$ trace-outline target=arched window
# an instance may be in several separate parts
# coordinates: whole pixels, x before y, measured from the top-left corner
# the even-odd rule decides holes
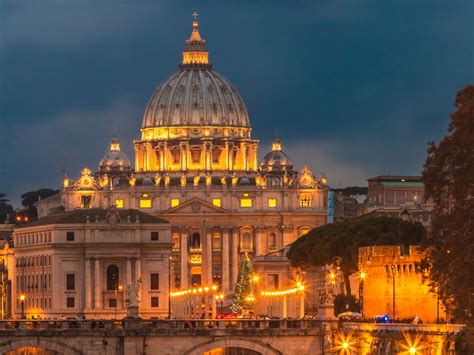
[[[268,236],[268,248],[271,249],[276,249],[277,245],[276,244],[276,237],[275,233],[270,233]]]
[[[252,237],[250,233],[248,232],[244,232],[241,236],[241,249],[245,251],[251,251],[253,248]]]
[[[191,237],[191,249],[200,249],[201,247],[201,243],[200,234],[196,232],[197,233],[193,233]]]
[[[107,269],[107,290],[114,290],[118,287],[119,281],[119,270],[117,266],[115,265],[109,265]]]

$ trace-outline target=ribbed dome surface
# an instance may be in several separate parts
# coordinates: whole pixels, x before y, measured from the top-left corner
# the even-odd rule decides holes
[[[289,157],[281,149],[281,143],[279,139],[275,139],[272,145],[272,151],[266,154],[263,159],[261,163],[261,167],[263,171],[282,170],[293,170],[293,163]]]
[[[146,108],[141,128],[149,128],[173,126],[221,126],[250,127],[249,117],[243,100],[232,84],[222,76],[209,68],[198,67],[194,68],[182,68],[159,86],[151,98]]]
[[[124,153],[120,151],[120,145],[118,140],[115,137],[112,141],[110,149],[99,163],[99,172],[112,172],[131,171],[131,163],[128,157]]]

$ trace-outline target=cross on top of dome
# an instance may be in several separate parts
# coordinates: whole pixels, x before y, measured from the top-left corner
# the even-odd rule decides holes
[[[183,52],[183,57],[182,66],[188,66],[205,65],[209,65],[208,56],[208,52],[206,48],[206,42],[201,36],[198,29],[199,25],[197,20],[198,14],[195,10],[193,14],[193,29],[189,39],[187,39],[185,44],[185,48]]]

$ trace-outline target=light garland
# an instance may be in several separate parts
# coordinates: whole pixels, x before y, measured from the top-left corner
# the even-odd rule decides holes
[[[170,292],[170,297],[176,298],[177,297],[187,296],[201,294],[205,293],[214,292],[218,289],[216,285],[211,285],[210,287],[208,286],[201,287],[178,291],[172,292]]]
[[[264,297],[280,297],[285,296],[299,292],[303,292],[305,288],[303,284],[299,283],[296,284],[298,285],[294,288],[278,291],[262,291],[261,294]]]

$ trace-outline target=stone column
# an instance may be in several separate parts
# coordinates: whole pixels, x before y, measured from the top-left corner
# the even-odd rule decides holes
[[[223,228],[222,231],[222,288],[225,293],[230,292],[230,283],[231,283],[229,270],[230,264],[230,257],[229,253],[230,249],[229,230],[228,228]]]
[[[227,141],[226,140],[224,145],[225,163],[225,168],[226,170],[230,170],[229,165],[229,142]]]
[[[90,258],[86,258],[85,261],[85,309],[87,310],[91,310],[92,306],[92,277],[91,262]]]
[[[180,263],[181,269],[180,271],[181,289],[185,289],[189,287],[189,281],[188,260],[189,256],[188,255],[188,243],[189,233],[187,228],[183,228],[181,231],[180,250]]]
[[[207,268],[206,272],[208,276],[207,277],[207,284],[209,285],[213,284],[212,254],[213,249],[212,244],[212,231],[210,228],[206,233],[206,242],[207,246],[206,250],[207,256]]]
[[[141,262],[140,257],[139,257],[135,259],[135,282],[139,282],[137,281],[141,279]]]
[[[237,281],[239,266],[239,229],[235,227],[232,231],[232,281],[231,288]]]
[[[94,297],[94,303],[95,305],[93,309],[98,310],[102,308],[102,289],[101,276],[100,263],[99,259],[95,259],[94,281],[94,290],[95,294]]]
[[[266,234],[265,231],[265,227],[261,226],[257,226],[255,229],[255,254],[256,256],[260,256],[264,254],[265,252],[265,247],[264,249],[265,242],[265,238]]]
[[[124,290],[126,286],[126,285],[130,285],[132,282],[132,270],[131,259],[129,258],[127,258],[126,263],[126,283],[124,286]]]
[[[240,146],[241,151],[242,161],[242,170],[247,170],[247,154],[248,148],[247,143],[243,142],[242,144],[241,142],[241,148]]]
[[[233,151],[233,143],[228,143],[228,170],[233,171],[234,169]]]
[[[186,171],[187,169],[187,162],[188,148],[188,144],[185,142],[181,142],[180,145],[180,154],[181,166],[181,170]]]

